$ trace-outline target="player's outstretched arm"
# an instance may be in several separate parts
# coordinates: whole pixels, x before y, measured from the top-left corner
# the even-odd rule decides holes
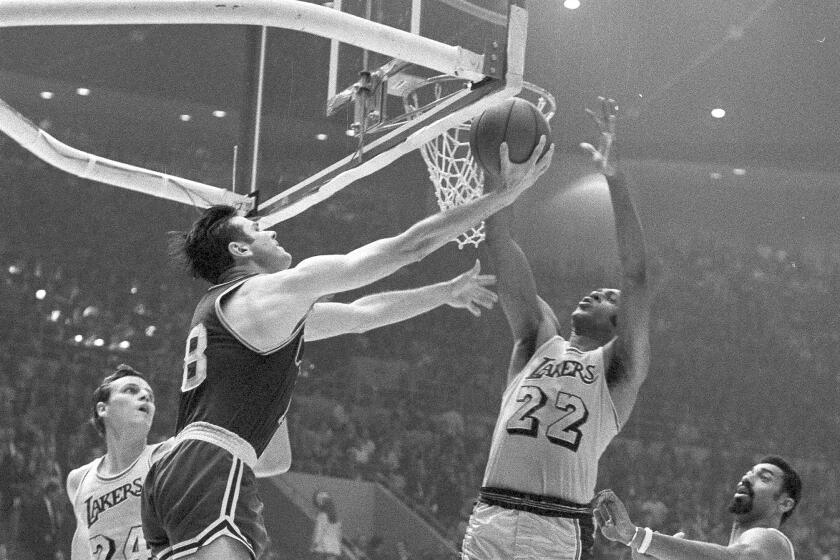
[[[580,146],[590,153],[607,180],[615,222],[618,251],[621,268],[621,298],[617,329],[617,338],[604,349],[608,352],[609,367],[608,381],[621,425],[629,418],[641,385],[647,376],[650,360],[649,326],[650,316],[650,299],[643,232],[626,179],[617,167],[613,147],[615,137],[616,105],[614,100],[601,98],[601,113],[587,110],[601,130],[597,148],[585,143]]]
[[[496,294],[486,287],[496,283],[493,275],[481,274],[480,262],[476,261],[472,268],[450,280],[414,289],[379,293],[364,297],[348,304],[331,302],[315,303],[309,317],[305,332],[306,340],[317,340],[347,333],[359,333],[406,320],[444,305],[466,309],[475,316],[481,316],[481,308],[491,309],[497,300]]]
[[[784,539],[778,532],[762,528],[755,528],[745,531],[737,541],[727,546],[685,539],[679,536],[671,536],[653,532],[646,540],[644,529],[636,526],[630,519],[623,502],[610,490],[604,490],[599,493],[594,503],[594,517],[602,533],[608,540],[620,542],[637,551],[642,547],[645,556],[663,560],[770,560],[789,557],[790,551]]]
[[[277,275],[283,291],[318,296],[346,291],[364,286],[391,274],[403,266],[420,260],[470,227],[509,205],[534,183],[549,166],[553,152],[551,147],[541,159],[542,148],[547,140],[543,137],[526,163],[508,165],[503,188],[486,194],[462,206],[449,209],[425,218],[397,236],[376,241],[344,255],[318,256],[304,260],[293,269]],[[502,161],[509,161],[507,147],[504,143],[500,149]]]
[[[521,371],[538,347],[551,337],[557,334],[558,330],[553,313],[538,297],[536,286],[530,265],[523,251],[513,239],[510,232],[512,214],[510,206],[485,221],[486,235],[486,244],[491,262],[497,275],[497,289],[500,301],[514,340],[514,344],[508,370],[508,383]]]

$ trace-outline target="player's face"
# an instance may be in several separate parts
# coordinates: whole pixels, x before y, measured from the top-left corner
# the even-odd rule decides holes
[[[617,315],[620,298],[620,291],[616,289],[602,288],[593,291],[582,299],[572,314],[582,316],[588,316],[594,323],[600,327],[614,328],[614,319]]]
[[[781,492],[784,477],[784,473],[778,466],[766,463],[761,463],[756,465],[742,477],[737,485],[729,507],[729,511],[739,517],[748,518],[759,518],[772,515],[787,496]]]
[[[99,413],[108,428],[119,430],[133,428],[143,429],[147,434],[154,420],[155,411],[154,394],[147,382],[141,378],[134,376],[126,376],[112,382],[109,398]]]
[[[231,222],[239,225],[243,231],[251,240],[248,242],[254,261],[268,272],[275,272],[287,269],[291,264],[292,256],[280,246],[276,239],[276,232],[261,229],[258,222],[242,217],[233,217]]]

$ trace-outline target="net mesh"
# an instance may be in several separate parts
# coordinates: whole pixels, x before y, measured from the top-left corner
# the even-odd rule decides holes
[[[484,174],[473,158],[469,143],[470,121],[446,131],[421,147],[420,151],[429,173],[439,208],[443,210],[462,205],[482,195],[484,191]],[[556,106],[553,96],[541,88],[526,83],[523,92],[533,97],[535,104],[548,120],[553,116]],[[477,246],[486,238],[483,221],[462,233],[455,240],[460,250],[469,245]],[[449,78],[438,78],[424,84],[433,94],[432,104],[444,97],[444,86],[469,87],[462,82],[454,82]],[[406,113],[422,110],[418,88],[403,97]]]
[[[429,176],[433,184],[438,206],[443,210],[462,205],[480,196],[484,189],[484,179],[483,172],[473,159],[469,143],[469,125],[462,125],[448,130],[433,140],[423,145],[420,150],[429,172]],[[459,249],[468,244],[477,246],[484,238],[484,224],[482,222],[459,235],[456,239]]]

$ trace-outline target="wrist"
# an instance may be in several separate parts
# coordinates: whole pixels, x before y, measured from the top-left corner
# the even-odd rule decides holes
[[[648,527],[643,528],[637,527],[633,538],[627,545],[640,554],[646,554],[647,551],[652,541],[653,531]]]
[[[635,527],[632,537],[627,541],[623,543],[627,546],[632,548],[636,548],[640,545],[643,538],[644,534],[643,528],[639,527]]]

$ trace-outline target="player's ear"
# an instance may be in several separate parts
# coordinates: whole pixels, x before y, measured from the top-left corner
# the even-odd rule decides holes
[[[246,244],[240,241],[231,241],[228,245],[228,250],[231,255],[235,257],[242,257],[250,255],[251,253],[250,247]]]
[[[786,493],[783,498],[778,502],[778,506],[782,514],[792,510],[795,505],[795,501],[789,496]]]
[[[107,409],[107,405],[105,402],[101,401],[96,404],[96,409],[97,415],[98,417],[102,417],[105,413]]]

